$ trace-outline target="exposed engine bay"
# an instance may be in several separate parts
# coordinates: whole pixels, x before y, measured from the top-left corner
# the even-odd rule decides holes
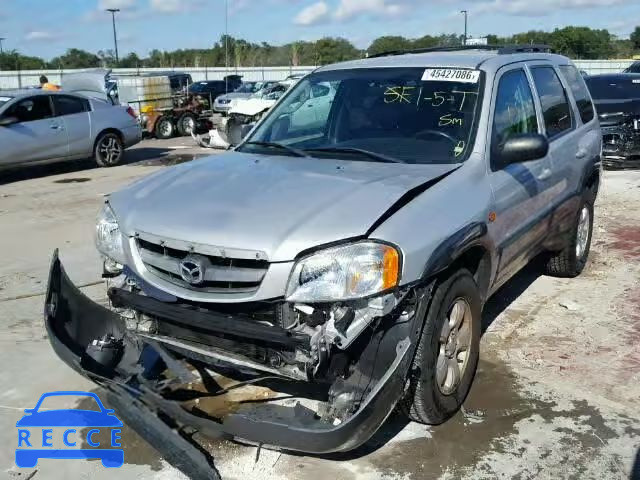
[[[250,442],[319,453],[352,449],[368,439],[384,421],[405,391],[407,375],[422,323],[430,287],[414,287],[359,301],[322,305],[291,304],[281,301],[209,306],[185,301],[167,303],[145,294],[141,279],[129,271],[109,280],[108,295],[111,307],[106,308],[89,300],[69,281],[56,255],[52,265],[47,297],[46,322],[54,349],[71,366],[107,388],[116,388],[122,398],[122,387],[174,421],[213,435],[223,433]]]

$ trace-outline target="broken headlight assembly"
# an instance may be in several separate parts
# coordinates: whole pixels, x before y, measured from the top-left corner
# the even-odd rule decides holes
[[[114,274],[121,270],[124,263],[124,252],[122,236],[115,214],[109,204],[105,202],[97,217],[96,226],[95,242],[98,250],[105,258],[105,272]]]
[[[400,276],[400,254],[396,248],[387,244],[371,241],[364,241],[318,251],[299,260],[294,268],[287,287],[286,300],[290,302],[303,303],[316,303],[354,300],[378,294],[397,286]]]

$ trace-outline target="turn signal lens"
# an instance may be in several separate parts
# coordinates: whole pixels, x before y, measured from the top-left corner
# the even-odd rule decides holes
[[[383,261],[383,281],[382,290],[392,288],[398,284],[399,276],[399,256],[397,250],[394,248],[387,246],[384,252]]]

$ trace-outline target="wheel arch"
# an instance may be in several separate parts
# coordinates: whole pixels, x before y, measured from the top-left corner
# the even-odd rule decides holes
[[[596,196],[597,196],[601,180],[601,161],[600,157],[598,157],[584,169],[581,185],[583,190],[590,190],[592,193],[592,197],[595,201]]]
[[[421,279],[426,280],[433,278],[442,278],[461,268],[469,270],[478,285],[483,303],[487,298],[490,290],[493,273],[494,259],[491,253],[492,249],[488,237],[488,228],[485,223],[477,222],[462,229],[444,241],[436,248],[426,264]]]
[[[93,145],[92,153],[95,154],[95,152],[98,142],[103,135],[108,133],[112,133],[118,136],[118,137],[123,144],[123,148],[124,146],[124,137],[121,131],[116,128],[110,127],[108,128],[102,129],[96,136]]]

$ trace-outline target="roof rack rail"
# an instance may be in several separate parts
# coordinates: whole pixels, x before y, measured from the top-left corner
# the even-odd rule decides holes
[[[435,52],[451,52],[469,50],[480,50],[495,51],[499,54],[532,53],[552,53],[551,47],[547,45],[537,44],[516,44],[512,45],[470,45],[448,46],[441,46],[415,49],[405,50],[398,50],[379,53],[367,56],[367,58],[375,58],[379,57],[400,55],[407,54],[415,54]]]

